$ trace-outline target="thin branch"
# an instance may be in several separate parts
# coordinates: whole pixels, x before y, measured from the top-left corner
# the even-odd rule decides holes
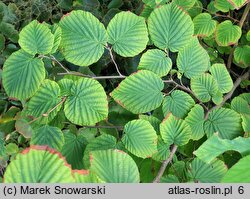
[[[99,128],[112,129],[123,130],[124,126],[88,126],[84,125],[83,127],[88,128]]]
[[[124,74],[123,76],[119,70],[119,68],[116,62],[115,61],[112,51],[112,50],[113,49],[108,46],[106,46],[106,48],[109,52],[111,59],[114,64],[116,68],[116,70],[119,75],[119,76],[124,77]]]
[[[160,179],[164,173],[165,170],[168,165],[172,160],[174,155],[175,154],[178,147],[175,145],[173,145],[173,147],[168,158],[162,162],[162,164],[159,170],[157,175],[153,181],[153,183],[159,183],[160,181]]]
[[[237,78],[235,82],[234,83],[232,90],[226,95],[224,96],[223,100],[220,104],[213,107],[209,110],[207,112],[205,116],[205,119],[207,119],[210,112],[214,110],[215,109],[219,108],[223,106],[227,100],[231,98],[234,92],[239,85],[240,85],[241,81],[248,79],[250,75],[250,70],[248,71],[241,76]]]
[[[48,56],[42,55],[37,56],[40,58],[46,58],[56,62],[56,63],[68,73],[70,73],[70,72],[67,68],[62,65],[62,63],[57,60],[53,55]]]
[[[92,76],[83,74],[79,72],[70,72],[68,73],[57,73],[57,75],[73,75],[78,76],[91,78],[96,79],[123,79],[127,77],[125,76]]]

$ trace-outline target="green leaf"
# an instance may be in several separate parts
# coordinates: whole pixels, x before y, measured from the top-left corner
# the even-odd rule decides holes
[[[144,50],[145,49],[148,42],[148,34],[146,25],[145,20],[144,18],[136,15],[131,12],[120,12],[114,16],[108,25],[107,30],[108,38],[108,42],[113,45],[112,46],[115,52],[124,57],[132,57],[138,54]]]
[[[96,175],[91,172],[88,170],[74,170],[74,173],[73,173],[76,183],[100,183]]]
[[[208,13],[202,13],[198,15],[193,19],[194,27],[194,34],[201,37],[208,37],[214,33],[217,23],[216,21],[212,19],[212,16]]]
[[[153,153],[152,159],[156,160],[157,161],[161,162],[165,160],[169,157],[170,153],[170,150],[169,149],[170,145],[166,144],[161,138],[159,135],[157,143],[157,151],[154,155]]]
[[[250,66],[250,46],[246,45],[245,45],[241,47],[236,47],[236,48],[234,52],[234,58],[237,63],[244,66],[245,69],[246,67]]]
[[[210,68],[210,60],[209,56],[207,52],[200,44],[197,38],[193,37],[189,43],[179,51],[177,59],[177,69],[178,67],[180,73],[185,75],[188,78],[192,78],[202,74]]]
[[[52,27],[51,25],[51,32],[53,33],[54,39],[53,47],[51,51],[51,54],[56,53],[57,50],[61,42],[62,31],[60,27],[56,24],[55,23]]]
[[[250,181],[250,171],[249,169],[250,155],[247,156],[239,160],[234,166],[230,168],[222,180],[223,183],[249,183]]]
[[[135,73],[129,76],[119,84],[119,86],[110,94],[115,100],[118,103],[125,108],[133,113],[143,113],[151,111],[155,109],[161,105],[163,99],[163,95],[161,92],[164,86],[163,82],[157,75],[152,72],[146,70],[142,70]]]
[[[138,67],[138,69],[143,69],[151,71],[160,76],[160,77],[165,76],[168,74],[172,66],[172,62],[170,58],[168,57],[166,57],[166,55],[163,51],[156,49],[151,49],[153,50],[148,50],[147,52],[143,54],[140,60]]]
[[[212,136],[214,133],[218,133],[221,138],[226,139],[232,139],[240,135],[242,131],[241,124],[241,118],[239,114],[233,110],[226,108],[218,108],[220,109],[216,109],[209,113],[207,122],[206,120],[204,126],[205,133],[206,133],[208,137]]]
[[[39,87],[41,83],[45,78],[45,70],[44,65],[41,59],[35,58],[31,55],[22,50],[20,50],[10,55],[8,59],[4,62],[2,77],[3,85],[8,96],[16,98],[22,100],[26,99],[30,97],[36,92]]]
[[[105,92],[101,84],[97,81],[93,79],[87,78],[82,78],[74,82],[71,88],[71,94],[67,98],[65,102],[64,110],[66,118],[73,123],[79,125],[92,125],[100,121],[105,119],[108,115],[108,106],[107,97]]]
[[[44,24],[40,23],[36,20],[34,20],[22,29],[19,35],[19,39],[18,42],[22,49],[32,55],[39,54],[49,54],[52,50],[54,41],[54,37],[49,28]]]
[[[178,146],[186,145],[191,137],[191,129],[187,123],[183,120],[181,119],[177,119],[171,114],[169,114],[163,121],[160,126],[160,131],[163,141],[168,144],[174,144]]]
[[[101,181],[109,183],[139,183],[140,179],[139,178],[139,172],[135,162],[134,161],[129,155],[122,151],[116,150],[107,150],[103,151],[96,151],[92,152],[91,163],[91,171],[93,171],[98,177]]]
[[[172,92],[171,95],[165,97],[165,98],[162,105],[163,112],[165,116],[170,112],[175,116],[182,119],[187,115],[190,110],[195,104],[194,100],[193,99],[190,95],[183,91],[179,90],[176,90]]]
[[[229,12],[230,8],[232,10],[235,8],[226,0],[215,0],[214,7],[219,10],[223,12]]]
[[[217,94],[218,89],[218,85],[214,77],[207,73],[206,73],[191,79],[191,88],[193,92],[194,92],[198,99],[202,101],[202,102],[206,102],[210,101],[211,97]]]
[[[148,116],[149,115],[139,115],[139,119],[142,119],[148,121],[154,128],[157,134],[158,133],[160,132],[159,128],[161,121],[162,120],[160,120],[156,117],[152,115]]]
[[[64,131],[64,136],[65,142],[63,146],[61,151],[62,155],[66,158],[67,162],[72,166],[72,169],[82,169],[83,167],[83,156],[86,143],[84,136],[82,134],[76,135],[70,132],[71,131],[66,131],[65,133]]]
[[[191,137],[191,139],[196,140],[198,140],[204,136],[204,131],[203,127],[204,123],[204,110],[202,106],[198,104],[196,104],[190,111],[185,119],[186,123],[190,126],[192,134]]]
[[[22,118],[17,118],[19,119],[16,119],[15,127],[17,132],[24,136],[26,138],[31,138],[33,131],[33,130],[31,126],[28,121]]]
[[[242,115],[242,127],[245,133],[249,136],[250,134],[250,115]]]
[[[232,6],[238,10],[248,2],[248,0],[227,0]]]
[[[184,10],[188,10],[193,7],[196,1],[197,0],[184,0],[186,1],[180,0],[173,0],[174,3],[178,6],[184,9]]]
[[[231,102],[231,109],[232,109],[238,113],[241,114],[245,114],[250,115],[250,111],[249,104],[246,100],[239,96],[237,97],[235,97]]]
[[[191,17],[173,3],[169,3],[169,4],[161,6],[162,7],[157,8],[153,11],[148,19],[148,26],[150,35],[153,42],[158,48],[163,49],[169,49],[174,52],[178,51],[184,46],[188,43],[192,36],[194,31],[194,26]]]
[[[45,80],[41,86],[35,94],[25,106],[25,114],[29,115],[35,118],[41,117],[35,122],[39,122],[41,124],[47,123],[51,121],[57,114],[57,113],[61,108],[61,104],[62,100],[60,97],[60,89],[57,83],[53,81],[49,80]]]
[[[71,93],[71,89],[74,83],[74,81],[70,79],[64,79],[66,78],[62,79],[58,82],[58,86],[59,85],[61,91],[61,95],[64,96],[69,96]]]
[[[107,42],[107,37],[105,28],[103,24],[93,15],[91,13],[80,10],[76,10],[78,11],[73,11],[66,15],[62,18],[59,24],[62,30],[62,39],[61,41],[62,51],[67,61],[80,66],[88,66],[98,61],[101,57],[104,52],[104,47]]]
[[[236,25],[233,25],[231,21],[229,20],[225,20],[227,21],[224,21],[217,26],[215,33],[215,39],[218,45],[221,46],[229,46],[237,43],[241,36],[242,32],[240,27]]]
[[[221,139],[218,135],[219,134],[214,134],[214,135],[207,139],[194,153],[198,158],[207,163],[209,163],[215,159],[218,156],[227,151],[236,151],[242,154],[242,155],[246,155],[250,154],[250,138],[248,138],[238,137],[232,140],[225,139]]]
[[[152,7],[150,8],[155,8],[157,6],[162,5],[169,1],[170,0],[142,0],[146,5]]]
[[[15,159],[11,161],[5,172],[4,177],[4,182],[7,183],[71,183],[75,181],[71,173],[71,169],[70,167],[61,155],[61,154],[50,148],[46,146],[32,146],[26,149],[21,153],[17,155]]]
[[[139,157],[144,158],[151,157],[157,150],[157,135],[152,125],[147,121],[140,119],[138,120],[133,120],[127,123],[124,128],[124,133],[125,133],[122,138],[122,142],[124,143],[126,149],[133,154]]]
[[[190,165],[188,169],[189,173],[188,173],[191,178],[194,182],[205,183],[219,183],[227,171],[227,168],[223,161],[219,160],[216,160],[212,162],[209,164],[205,163],[197,158],[195,158]]]
[[[87,146],[84,152],[84,168],[89,168],[90,164],[89,160],[90,156],[90,152],[102,150],[113,149],[115,149],[117,144],[117,141],[115,137],[107,134],[103,134],[99,136],[91,141]]]
[[[221,93],[226,93],[230,92],[233,87],[233,82],[231,77],[225,65],[223,64],[213,64],[211,68],[209,70],[211,74],[216,81],[218,85],[218,88]]]
[[[35,129],[32,135],[30,144],[35,145],[46,145],[58,151],[60,151],[64,143],[64,136],[62,132],[59,128],[46,125],[43,126],[37,129]]]

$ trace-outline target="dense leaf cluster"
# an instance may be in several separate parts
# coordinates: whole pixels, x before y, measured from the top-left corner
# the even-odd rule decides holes
[[[246,0],[216,0],[211,2],[195,0],[180,1],[182,0],[102,1],[58,1],[59,10],[66,13],[57,21],[37,17],[21,29],[18,35],[18,44],[21,48],[6,56],[1,74],[2,85],[8,98],[2,101],[0,124],[0,168],[5,182],[191,182],[250,182],[248,169],[250,153],[250,95],[247,91],[249,83],[250,49],[250,34],[248,22],[250,5]]]

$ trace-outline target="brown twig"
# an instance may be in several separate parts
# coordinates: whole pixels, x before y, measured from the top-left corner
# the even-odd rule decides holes
[[[214,110],[215,109],[219,108],[223,106],[227,100],[231,98],[233,94],[236,89],[240,84],[242,80],[248,79],[250,75],[250,70],[248,71],[241,76],[237,78],[235,82],[234,83],[233,87],[231,91],[225,95],[221,103],[220,104],[215,106],[208,110],[205,116],[205,119],[207,119],[210,112]]]
[[[153,183],[159,183],[160,181],[160,179],[164,173],[165,170],[168,164],[172,161],[174,154],[175,154],[178,147],[175,145],[174,144],[171,150],[170,154],[168,158],[162,162],[162,164],[159,170],[157,175],[153,181]]]

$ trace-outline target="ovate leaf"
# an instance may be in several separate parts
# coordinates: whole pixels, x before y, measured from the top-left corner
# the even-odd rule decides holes
[[[195,37],[190,40],[189,44],[188,44],[179,51],[177,59],[177,66],[179,70],[180,73],[185,75],[188,78],[192,78],[196,76],[200,75],[206,71],[210,68],[210,60],[209,56],[207,52],[200,44],[197,38]]]
[[[120,12],[114,16],[107,27],[108,41],[112,46],[115,52],[124,57],[132,57],[138,54],[144,50],[145,49],[148,42],[148,34],[146,25],[145,20],[144,18],[136,15],[131,12]]]
[[[139,119],[141,120],[133,120],[126,124],[124,128],[124,133],[125,133],[122,139],[122,141],[124,144],[126,149],[136,156],[143,158],[151,157],[157,150],[157,135],[153,127],[148,121],[143,120]]]
[[[197,0],[184,0],[186,1],[180,0],[173,0],[174,3],[179,6],[185,10],[188,10],[193,7],[196,1]]]
[[[163,82],[157,75],[149,71],[143,70],[135,73],[131,75],[121,82],[117,88],[110,94],[115,100],[115,101],[121,105],[125,108],[133,113],[143,113],[151,111],[159,107],[162,102],[163,98],[163,94],[161,92],[164,86]]]
[[[243,98],[239,96],[237,97],[235,97],[231,102],[231,107],[232,109],[240,114],[243,114],[250,115],[250,110],[248,102]]]
[[[238,10],[248,2],[248,0],[227,0],[232,6]]]
[[[169,72],[172,66],[172,62],[170,58],[168,57],[166,57],[166,55],[163,51],[156,49],[151,49],[153,50],[148,50],[147,52],[143,54],[140,60],[138,67],[138,69],[142,69],[149,70],[160,76],[166,76]]]
[[[22,49],[32,55],[39,54],[47,54],[51,52],[53,47],[54,39],[54,37],[49,28],[44,24],[40,23],[36,20],[33,21],[23,28],[19,35],[19,41],[18,41]]]
[[[186,145],[191,137],[191,130],[189,126],[184,120],[175,118],[172,114],[169,114],[163,121],[160,126],[160,131],[163,141],[168,144],[174,144],[178,146]]]
[[[210,101],[211,97],[217,94],[218,90],[218,85],[214,77],[207,73],[206,73],[191,79],[191,88],[193,92],[194,92],[198,99],[199,99],[203,102],[207,102]]]
[[[231,77],[225,65],[223,64],[213,64],[209,71],[216,81],[218,85],[218,88],[221,93],[226,93],[230,92],[233,87],[233,82]]]
[[[155,161],[160,161],[160,162],[165,160],[169,157],[170,153],[170,149],[169,151],[170,145],[166,144],[161,138],[159,135],[157,145],[157,151],[154,155],[153,153],[152,159],[157,160]]]
[[[250,171],[249,169],[250,155],[247,156],[241,159],[231,168],[228,171],[222,180],[223,183],[249,183],[250,181]]]
[[[227,12],[231,9],[232,11],[234,8],[227,0],[215,0],[214,7],[219,10],[223,12]]]
[[[153,42],[158,48],[163,49],[169,49],[174,52],[178,51],[189,42],[193,33],[194,29],[193,23],[191,17],[187,14],[180,8],[173,3],[168,4],[157,8],[153,11],[148,19],[148,26],[150,35]]]
[[[250,138],[248,138],[238,137],[232,140],[225,139],[221,139],[218,135],[219,134],[214,134],[214,135],[207,139],[194,153],[198,158],[207,163],[209,163],[215,159],[218,156],[227,151],[236,151],[242,154],[242,155],[246,155],[250,154]]]
[[[219,160],[216,160],[208,164],[202,161],[197,158],[195,158],[190,165],[188,171],[189,171],[189,175],[194,182],[207,183],[219,183],[227,171],[227,168],[223,161]]]
[[[164,101],[162,106],[163,112],[165,116],[170,112],[175,116],[179,118],[184,118],[190,110],[195,104],[195,103],[192,97],[188,94],[183,91],[179,90],[176,90],[172,92],[171,95],[165,97]]]
[[[11,161],[4,175],[4,182],[7,183],[71,183],[75,181],[71,173],[72,172],[71,168],[64,159],[61,154],[50,148],[46,146],[32,146],[26,149],[21,153],[17,155],[15,159]]]
[[[233,25],[231,21],[229,20],[225,20],[227,21],[224,21],[217,26],[215,33],[215,39],[218,45],[221,46],[229,46],[234,44],[238,42],[238,41],[241,36],[242,32],[240,27],[236,25]]]
[[[74,82],[71,88],[71,92],[67,99],[65,103],[64,109],[65,115],[72,123],[80,125],[92,125],[106,118],[108,114],[108,106],[107,97],[105,92],[102,86],[98,81],[88,78],[82,78]]]
[[[192,134],[191,137],[191,139],[196,140],[198,140],[204,136],[204,127],[203,129],[204,121],[204,110],[202,106],[198,104],[196,104],[190,111],[185,119],[186,123],[190,126]]]
[[[216,109],[209,113],[208,120],[205,122],[204,127],[205,132],[209,137],[213,135],[214,133],[218,133],[221,138],[228,139],[232,139],[238,136],[242,133],[241,122],[241,118],[239,114],[233,110],[226,108],[218,108],[220,109]]]
[[[91,159],[91,171],[96,174],[101,181],[109,183],[139,183],[140,179],[139,178],[139,172],[136,164],[132,158],[129,155],[122,151],[116,150],[106,150],[104,151],[96,151],[92,152]]]
[[[35,58],[31,55],[26,53],[23,49],[13,53],[9,57],[4,64],[3,69],[2,77],[3,85],[8,96],[16,98],[23,100],[28,98],[32,96],[37,90],[45,77],[45,70],[44,65],[41,59]]]
[[[60,89],[57,83],[53,81],[49,80],[45,80],[41,86],[35,94],[25,106],[25,113],[28,115],[32,116],[34,118],[38,118],[39,116],[39,120],[37,120],[37,122],[42,123],[47,123],[51,121],[56,115],[57,113],[61,108],[63,99],[60,96]]]
[[[32,145],[46,145],[58,151],[60,151],[64,143],[64,136],[62,132],[59,128],[46,125],[34,130],[32,135],[31,142]]]
[[[248,66],[250,66],[250,46],[246,45],[245,45],[241,47],[236,47],[235,51],[234,52],[234,58],[237,63],[243,65],[244,67],[244,68]]]
[[[66,59],[67,60],[72,63],[81,66],[88,66],[98,61],[101,57],[104,52],[104,47],[107,42],[107,37],[105,28],[103,24],[93,15],[91,13],[80,10],[76,10],[78,11],[73,11],[63,17],[60,22],[60,26],[62,30],[62,39],[61,41],[62,51]]]
[[[214,33],[216,26],[217,22],[216,21],[212,19],[211,15],[208,13],[202,13],[198,15],[193,19],[194,27],[194,34],[201,37],[208,37]]]

